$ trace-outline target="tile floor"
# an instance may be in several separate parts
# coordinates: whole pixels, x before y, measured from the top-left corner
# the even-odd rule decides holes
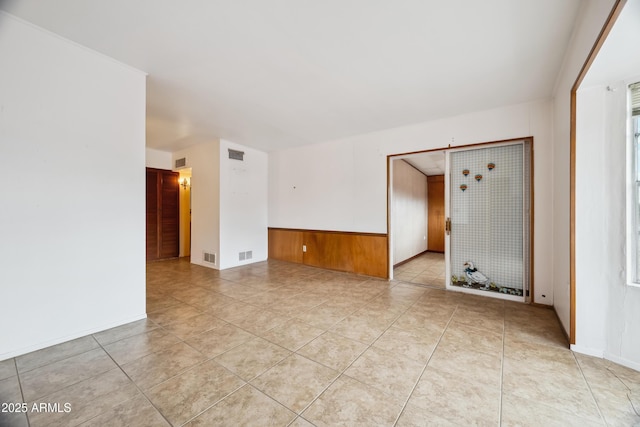
[[[444,254],[433,252],[427,252],[395,268],[394,269],[394,279],[401,281],[426,285],[445,289],[445,263]]]
[[[136,322],[5,361],[0,362],[0,401],[59,405],[60,412],[50,413],[31,411],[28,415],[0,413],[1,426],[242,426],[329,426],[333,425],[392,426],[451,425],[557,426],[640,425],[640,372],[570,351],[552,310],[413,285],[332,272],[286,263],[269,261],[220,272],[192,265],[181,259],[148,264],[148,319]]]

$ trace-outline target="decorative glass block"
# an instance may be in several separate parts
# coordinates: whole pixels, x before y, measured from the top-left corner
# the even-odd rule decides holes
[[[522,144],[511,145],[452,152],[450,158],[452,171],[469,169],[477,178],[470,181],[459,173],[451,173],[451,188],[458,191],[451,191],[451,274],[459,278],[466,278],[464,263],[472,262],[475,268],[485,276],[494,284],[493,290],[503,288],[515,290],[516,294],[522,295],[525,285],[524,280],[529,274],[528,260],[529,256],[528,243],[524,245],[524,236],[529,234],[529,221],[524,221],[525,213],[529,214],[529,169],[528,148],[524,149]],[[501,166],[492,169],[490,173],[482,176],[478,172],[487,170],[488,164]],[[463,192],[458,190],[463,185],[468,185],[468,190]]]

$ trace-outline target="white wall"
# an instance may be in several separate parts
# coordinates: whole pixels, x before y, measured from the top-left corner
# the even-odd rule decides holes
[[[223,269],[255,262],[267,260],[267,153],[224,140],[220,140],[220,268]],[[229,159],[228,148],[245,152],[243,161]],[[239,261],[239,252],[252,251],[252,259]]]
[[[170,170],[173,168],[172,153],[153,149],[149,148],[145,148],[145,163],[146,167],[159,169]]]
[[[269,156],[269,227],[275,227],[387,233],[387,155],[452,146],[534,136],[535,227],[534,234],[535,301],[542,304],[553,304],[552,268],[553,264],[552,201],[552,108],[548,100],[493,109],[314,145],[273,152]]]
[[[191,263],[219,269],[220,239],[220,175],[219,171],[220,151],[220,141],[213,140],[172,153],[172,164],[177,159],[186,158],[186,166],[192,170],[191,185],[191,201],[192,205],[191,226]],[[214,265],[204,261],[203,256],[204,251],[208,253],[215,253],[217,257],[217,263]]]
[[[381,166],[386,169],[386,158],[373,147],[357,153],[356,143],[348,140],[317,144],[289,150],[269,153],[269,227],[300,228],[346,231],[366,231],[386,233],[386,200],[375,197],[377,192],[370,192],[370,188],[386,188],[386,172],[379,176],[375,173]]]
[[[576,195],[576,339],[575,350],[607,358],[640,370],[640,335],[636,329],[640,321],[640,288],[626,285],[626,180],[627,114],[626,83],[619,81],[578,90]]]
[[[627,235],[633,233],[632,229],[627,230],[626,192],[635,190],[628,177],[625,166],[631,161],[627,117],[627,88],[629,83],[640,81],[640,62],[629,52],[636,48],[640,26],[640,0],[632,0],[626,4],[586,77],[577,94],[576,156],[576,343],[572,349],[600,356],[640,370],[640,335],[637,330],[640,320],[640,287],[627,285]]]
[[[553,304],[563,326],[568,334],[570,327],[570,295],[569,282],[570,278],[569,249],[570,187],[570,95],[571,89],[613,5],[614,0],[584,0],[575,27],[554,91],[553,114],[553,146],[552,157],[545,159],[545,164],[551,162],[553,178],[553,210],[552,223],[547,224],[553,229]],[[540,209],[536,205],[536,219]],[[536,183],[536,194],[539,188]],[[538,168],[538,160],[535,167]]]
[[[604,132],[606,137],[598,142],[604,151],[603,159],[606,167],[600,169],[605,188],[614,190],[605,192],[607,203],[598,204],[598,208],[603,208],[603,227],[606,232],[606,239],[600,242],[605,252],[600,265],[604,267],[604,281],[608,286],[608,304],[606,308],[607,322],[605,357],[640,370],[640,335],[637,330],[640,320],[640,287],[627,286],[626,265],[626,195],[627,181],[626,168],[620,166],[626,164],[627,132],[627,83],[620,81],[610,83],[611,92],[603,88],[605,96]],[[636,69],[637,77],[634,81],[640,81],[640,69]],[[592,283],[592,287],[602,288],[602,283]],[[576,263],[577,267],[584,268],[585,264]]]
[[[602,142],[606,139],[604,118],[605,114],[606,90],[602,87],[578,91],[577,101],[578,117],[576,129],[577,150],[576,155],[576,241],[576,281],[577,285],[576,300],[576,318],[578,327],[576,331],[576,345],[584,352],[602,357],[606,342],[606,313],[608,301],[608,291],[606,275],[608,252],[608,240],[610,232],[607,228],[604,213],[608,208],[603,202],[609,193],[615,193],[617,187],[619,192],[624,196],[624,181],[616,186],[610,180],[611,166],[608,162],[609,154]],[[624,201],[617,208],[624,212]],[[617,168],[625,164],[624,155]],[[625,261],[622,255],[620,263]]]
[[[393,265],[404,261],[427,250],[427,177],[422,173],[402,159],[392,160],[392,189],[391,204],[393,225],[392,229],[393,249]]]
[[[263,152],[224,140],[209,141],[173,153],[172,160],[186,157],[186,167],[191,168],[192,173],[191,182],[192,211],[191,224],[191,263],[217,269],[223,269],[265,260],[267,256],[267,155]],[[244,161],[231,160],[227,157],[229,148],[245,152]],[[203,261],[203,251],[216,254],[216,265]],[[251,260],[239,261],[239,252],[253,251]]]
[[[3,207],[0,211],[0,325],[0,360],[145,317],[145,174],[145,74],[0,12],[0,152],[5,180],[0,190]]]

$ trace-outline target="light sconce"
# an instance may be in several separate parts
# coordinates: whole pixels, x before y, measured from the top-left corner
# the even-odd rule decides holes
[[[186,189],[190,188],[190,178],[186,177],[180,177],[178,181],[181,186],[186,190]]]

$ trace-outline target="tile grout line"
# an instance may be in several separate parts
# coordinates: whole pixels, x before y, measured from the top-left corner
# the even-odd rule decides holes
[[[329,383],[324,389],[304,407],[300,411],[298,414],[300,416],[316,402],[328,389],[344,375],[360,383],[378,390],[377,388],[367,385],[356,379],[351,377],[345,373],[366,351],[370,349],[380,336],[386,332],[395,322],[398,318],[417,302],[417,300],[409,306],[394,319],[386,329],[355,358],[342,371],[338,371],[339,373],[334,380]],[[315,363],[319,363],[322,367],[326,365],[314,361],[302,355],[298,354],[296,349],[295,355],[296,354]],[[385,292],[383,290],[367,301],[368,302],[372,300],[377,296]],[[337,333],[336,334],[345,338],[352,339]],[[357,309],[349,315],[351,315],[360,309]],[[357,342],[363,343],[357,340],[352,340]],[[392,289],[395,285],[388,289]],[[329,332],[329,330],[325,330],[325,332]],[[383,392],[383,394],[387,394]]]
[[[52,364],[64,361],[72,358],[98,349],[98,347],[94,347],[89,349],[76,353],[71,354],[60,359],[54,360],[38,366],[25,370],[20,373],[24,374],[33,371],[37,369],[43,368]],[[47,350],[50,348],[69,343],[69,342],[88,337],[90,337],[97,342],[92,333],[88,335],[85,335],[69,341],[67,341],[47,347],[33,351],[35,352],[40,351]],[[27,355],[34,352],[31,352],[20,356],[14,357],[17,372],[20,372],[17,366],[17,358]]]
[[[272,397],[256,388],[254,385],[249,382],[263,374],[256,375],[250,381],[245,381],[232,371],[219,363],[215,359],[221,355],[232,351],[238,347],[248,342],[257,338],[263,339],[270,344],[281,347],[290,352],[288,356],[289,358],[291,354],[296,354],[301,357],[308,359],[322,366],[327,366],[323,363],[317,362],[299,353],[303,347],[329,332],[335,333],[339,336],[343,337],[343,335],[330,330],[335,324],[328,328],[315,326],[307,323],[302,320],[295,317],[290,317],[287,321],[275,326],[267,331],[278,327],[284,325],[292,319],[296,319],[303,323],[315,328],[322,330],[321,334],[315,337],[308,342],[301,346],[297,346],[296,350],[292,351],[285,347],[261,336],[260,333],[255,333],[220,318],[224,322],[247,332],[253,337],[213,357],[205,357],[206,360],[203,360],[185,369],[165,380],[149,388],[149,390],[167,382],[173,380],[177,377],[210,361],[215,363],[220,366],[233,375],[241,380],[242,385],[220,398],[215,402],[186,422],[187,423],[200,416],[205,412],[209,410],[223,400],[228,398],[228,396],[236,392],[241,388],[248,384],[252,389],[262,394],[278,405],[292,412],[293,419],[286,424],[289,425],[294,423],[299,419],[309,421],[303,417],[302,413],[307,410],[323,396],[329,395],[328,391],[336,382],[342,378],[360,384],[377,391],[382,391],[375,387],[367,384],[344,373],[353,366],[362,356],[364,352],[368,351],[373,347],[377,348],[376,343],[381,340],[383,335],[397,324],[399,318],[413,308],[420,308],[420,303],[426,295],[433,291],[428,291],[431,287],[417,283],[406,283],[402,281],[387,281],[388,285],[382,290],[376,292],[356,295],[349,293],[340,293],[341,298],[357,300],[358,298],[362,298],[362,305],[355,309],[337,322],[336,324],[342,321],[360,310],[372,309],[374,306],[384,311],[385,307],[389,312],[394,311],[395,316],[393,317],[391,321],[382,332],[376,334],[372,342],[368,343],[362,343],[364,349],[356,355],[352,361],[343,369],[339,370],[336,377],[330,383],[327,387],[323,388],[315,398],[306,406],[301,410],[299,414],[295,411],[291,410]],[[422,369],[408,396],[404,401],[402,408],[396,418],[394,424],[398,424],[401,417],[407,411],[409,402],[428,366],[439,346],[444,335],[448,330],[448,328],[458,324],[456,319],[454,319],[455,315],[467,306],[461,304],[461,300],[454,300],[454,309],[449,319],[446,323],[436,342],[434,347]],[[402,287],[406,285],[418,289],[422,289],[427,288],[426,292],[423,292],[421,297],[416,298],[413,302],[405,306],[401,294],[401,299],[400,304],[397,305],[389,302],[389,300],[381,300],[377,298],[384,295],[386,291],[393,289],[399,286]],[[500,372],[501,377],[500,388],[499,412],[498,417],[499,424],[502,424],[502,412],[504,408],[503,404],[505,399],[504,392],[505,365],[506,365],[505,357],[506,345],[506,319],[503,310],[502,352],[502,356]],[[105,347],[116,342],[145,334],[145,331],[131,336],[122,338],[111,343],[103,345],[99,342],[97,347],[87,351],[91,351],[100,348],[107,354],[125,376],[149,402],[153,408],[157,410],[164,419],[168,421],[168,420],[156,406],[152,403],[147,395],[131,378],[123,369],[121,365],[115,361],[111,355],[106,351]],[[588,381],[582,368],[578,363],[583,379],[587,384],[598,409],[601,419],[604,419],[597,401],[595,398],[594,390],[597,388],[595,382],[593,390],[589,381]],[[215,312],[206,310],[183,301],[177,300],[183,304],[190,306],[201,312],[201,314],[206,314],[216,318]],[[220,293],[220,295],[227,297],[242,303],[251,305],[256,307],[260,310],[270,310],[270,306],[260,306],[252,304],[243,300],[237,300],[233,297]],[[178,341],[170,345],[176,345],[182,342],[185,346],[193,349],[199,353],[203,354],[185,341],[190,337],[184,338],[176,336]],[[315,284],[310,282],[309,285],[314,285],[302,292],[298,295],[315,295],[314,291],[315,287]],[[174,286],[173,290],[188,289],[179,283],[178,283]],[[167,345],[158,350],[147,354],[159,353],[166,350]],[[22,383],[19,377],[18,378],[22,396],[24,401],[24,393],[22,389]],[[113,410],[114,406],[113,405],[97,416]],[[73,387],[76,383],[63,387],[62,390]],[[168,332],[163,326],[158,325],[159,330]],[[14,358],[14,365],[16,369],[16,374],[19,375],[17,368],[17,363]],[[324,302],[305,310],[307,311],[312,309],[325,303]],[[70,356],[62,360],[77,356],[84,353],[77,353],[79,354]],[[331,284],[332,280],[327,277],[327,284]],[[336,278],[335,281],[342,281],[341,276]],[[212,328],[208,330],[200,333],[205,333],[217,328]],[[349,283],[345,283],[343,287],[349,287]],[[386,392],[382,392],[385,396],[391,396]],[[275,366],[270,364],[270,367],[266,369],[268,370]],[[433,287],[434,291],[442,289]],[[96,341],[96,337],[91,334],[92,338]],[[344,330],[349,332],[351,332],[351,328]],[[94,378],[102,374],[98,374],[91,377]],[[177,284],[182,286],[180,288],[176,288]],[[170,324],[182,322],[179,320]],[[425,409],[424,413],[427,414],[429,411]],[[284,302],[281,301],[276,304],[279,305]],[[30,422],[27,415],[27,421],[30,425]],[[148,389],[149,395],[153,395]],[[352,340],[356,342],[361,342],[358,340]],[[396,313],[395,311],[397,306],[398,310]],[[365,333],[367,328],[365,323]],[[262,295],[265,293],[263,292],[258,295]],[[210,290],[211,289],[203,288],[202,289]],[[164,287],[168,289],[168,285]],[[181,336],[183,337],[186,335],[182,334]],[[345,338],[351,340],[353,338]],[[387,305],[383,304],[386,301]],[[43,365],[44,366],[48,366],[49,364]],[[195,277],[194,281],[198,279]],[[336,289],[340,288],[338,285]],[[211,290],[211,292],[217,292],[212,290]],[[335,369],[330,367],[326,368]],[[366,377],[365,380],[369,381]],[[27,386],[27,392],[29,391]],[[378,304],[376,304],[376,299]],[[281,363],[281,361],[276,363]],[[94,419],[95,417],[90,418]]]
[[[626,390],[625,394],[628,401],[636,415],[636,416],[640,417],[640,415],[639,408],[636,408],[636,406],[631,398],[630,394],[633,394],[633,391],[625,381],[617,375],[615,371],[610,368],[610,364],[606,368],[607,371],[617,378],[620,383],[624,386]],[[575,358],[575,353],[574,356]],[[586,380],[586,375],[585,378]]]
[[[572,356],[580,372],[581,376],[589,391],[589,393],[595,405],[602,422],[606,425],[609,425],[601,410],[592,388],[587,379],[582,368],[573,351],[571,351]]]
[[[435,353],[443,337],[452,321],[455,314],[458,310],[459,305],[460,304],[456,303],[456,307],[450,317],[435,345],[433,350],[414,385],[405,402],[403,405],[401,410],[393,424],[395,427],[404,412],[409,402],[409,401],[428,366],[431,359]]]
[[[22,382],[20,378],[20,373],[18,370],[16,357],[12,358],[16,374],[16,378],[18,382],[19,387],[22,400],[23,403],[27,403],[24,396],[24,390],[23,392]],[[27,421],[27,426],[30,427],[31,423],[29,415],[30,411],[26,411],[25,416],[25,417]]]
[[[220,401],[244,386],[248,384],[248,382],[213,359],[219,355],[212,357],[208,357],[185,341],[185,340],[176,335],[166,331],[162,325],[157,324],[159,328],[172,335],[176,336],[179,341],[168,346],[169,347],[182,343],[199,353],[203,355],[205,359],[193,365],[158,383],[153,385],[150,389],[159,386],[207,362],[213,361],[227,371],[239,379],[244,382],[244,384],[221,398],[194,417],[188,420],[188,422],[200,415],[204,412],[209,409]],[[156,406],[147,395],[140,387],[127,373],[117,361],[104,349],[100,343],[98,343],[103,350],[113,361],[117,366],[138,390],[171,426],[172,424]],[[129,363],[134,361],[153,354],[159,353],[167,349],[163,349],[149,353],[137,359],[136,359],[126,363]],[[220,354],[223,354],[243,344],[240,344]],[[205,333],[218,327],[202,332]],[[227,324],[231,324],[229,321]],[[126,339],[131,337],[126,337]]]
[[[223,352],[204,361],[154,386],[155,387],[197,366],[208,361],[213,361],[232,374],[244,382],[244,384],[218,400],[182,424],[182,426],[198,417],[229,396],[245,386],[249,386],[284,408],[296,415],[291,422],[292,424],[300,415],[283,404],[265,392],[259,389],[250,382],[257,378],[272,368],[278,365],[288,358],[297,353],[297,351],[292,351],[287,348],[255,334],[228,321],[227,323],[252,335],[252,338],[228,349]],[[246,380],[214,359],[227,353],[257,338],[259,338],[290,352],[286,357],[270,366],[263,372],[262,372],[248,380]],[[267,332],[281,325],[279,325],[264,332]],[[294,319],[293,317],[288,320]],[[185,344],[189,345],[186,341]],[[195,347],[194,350],[198,351]]]
[[[128,379],[133,383],[140,392],[144,395],[142,391],[138,386],[129,376],[122,368],[120,364],[116,362],[113,358],[98,340],[91,333],[91,338],[99,345],[96,347],[83,353],[79,353],[78,355],[86,353],[90,351],[101,349],[114,363],[119,370],[123,372]],[[117,368],[112,368],[106,371],[98,373],[92,376],[65,386],[57,390],[42,397],[46,397],[53,393],[57,393],[72,387],[80,383],[88,380],[93,379],[110,371]],[[85,422],[89,421],[107,412],[108,411],[104,411],[99,414],[84,421]],[[110,344],[129,338],[143,334],[135,334],[129,337],[122,338],[121,340],[117,340],[113,342],[109,343]],[[125,401],[123,401],[116,403],[119,404]],[[62,360],[69,359],[67,358]],[[156,352],[152,352],[151,354]]]
[[[184,344],[205,357],[205,359],[193,365],[158,383],[149,388],[150,389],[166,383],[171,380],[207,362],[214,362],[234,376],[241,380],[244,384],[225,395],[196,415],[180,425],[184,425],[196,418],[227,397],[246,385],[250,385],[248,381],[245,380],[234,372],[214,360],[217,357],[236,348],[244,343],[235,346],[218,355],[212,357],[208,357],[181,338],[175,335],[179,340],[179,341],[169,346],[170,347],[180,343]],[[146,399],[160,414],[170,425],[173,425],[164,415],[160,410],[150,399],[145,392],[124,370],[121,365],[116,362],[107,351],[103,348],[105,352],[138,390]],[[142,357],[161,352],[165,350],[159,350],[148,354]],[[204,333],[217,328],[213,328],[204,332]],[[158,325],[160,329],[165,329],[160,325]]]
[[[122,367],[120,364],[118,364],[102,345],[98,342],[99,346],[116,365],[121,371],[131,382],[136,388],[144,397],[147,401],[160,415],[171,427],[173,425],[165,416],[153,403],[146,394],[141,388],[129,375]],[[103,414],[108,413],[105,411],[93,417],[88,420],[84,421],[85,422],[89,421],[98,417]],[[123,402],[117,403],[119,404]]]
[[[376,390],[380,391],[375,387],[368,385],[357,379],[352,377],[345,373],[364,353],[374,346],[374,345],[383,334],[393,326],[399,317],[400,317],[416,304],[420,298],[418,299],[408,306],[401,312],[395,318],[383,332],[361,352],[339,374],[318,396],[303,409],[301,413],[305,411],[341,377],[345,376],[368,387],[371,387]],[[383,290],[367,301],[371,301],[386,291]],[[400,284],[396,283],[388,289],[393,289]],[[351,339],[335,332],[332,332],[344,338]],[[383,394],[388,395],[387,393],[381,391]],[[365,344],[357,340],[354,341]],[[351,314],[355,313],[358,309]],[[325,331],[329,333],[329,330]]]
[[[237,377],[245,383],[239,387],[234,389],[225,395],[220,398],[210,405],[205,408],[201,411],[185,421],[179,425],[183,426],[194,420],[215,406],[222,401],[242,388],[246,386],[251,385],[249,383],[231,371],[229,371],[225,366],[219,365],[226,369],[232,374]]]
[[[253,377],[251,380],[247,381],[240,377],[236,374],[214,360],[217,356],[218,357],[223,354],[227,353],[253,339],[258,338],[262,339],[272,344],[291,352],[285,359],[289,357],[294,354],[298,354],[299,356],[309,360],[308,358],[297,353],[297,352],[300,348],[304,347],[304,345],[294,351],[292,351],[285,347],[283,347],[279,344],[273,342],[263,337],[261,337],[248,330],[241,327],[231,322],[229,322],[225,320],[214,315],[214,317],[215,317],[224,321],[231,325],[236,327],[254,336],[249,340],[239,344],[229,349],[228,349],[222,353],[208,359],[190,368],[163,381],[162,382],[155,385],[153,386],[155,387],[168,381],[180,375],[196,366],[197,366],[207,361],[213,361],[221,366],[225,369],[227,370],[244,382],[243,386],[242,386],[230,393],[226,395],[222,398],[217,401],[195,416],[195,417],[191,418],[188,422],[193,419],[200,415],[218,403],[223,399],[227,397],[234,392],[245,385],[249,385],[261,393],[265,394],[268,397],[287,409],[290,410],[290,409],[283,405],[272,397],[256,388],[250,381],[256,378],[261,375],[262,375],[262,373]],[[380,291],[370,298],[370,300],[374,299],[376,297],[385,291]],[[267,370],[281,363],[283,361],[281,360],[276,363],[268,368]],[[325,333],[329,331],[322,328],[319,328],[315,327],[318,329],[323,329],[323,332],[319,336],[324,334]],[[302,321],[303,320],[292,317],[287,320],[288,321],[296,319],[300,321]],[[267,332],[270,330],[282,325],[281,323],[281,325],[277,325],[267,331]],[[298,417],[302,417],[300,415],[296,414],[296,416],[292,422]],[[193,347],[184,341],[183,341],[185,344],[193,348]],[[354,312],[359,310],[359,308],[354,310]],[[317,337],[313,338],[310,342],[317,338]],[[320,394],[325,391],[323,389]],[[327,368],[332,369],[334,368],[327,367]],[[312,362],[319,363],[317,362],[313,361],[311,360]],[[323,366],[325,366],[325,365],[318,363]],[[321,303],[317,305],[320,305],[324,303]],[[310,325],[308,325],[314,327],[316,326]],[[311,309],[315,307],[315,306],[311,308],[309,309]],[[217,328],[213,328],[211,330],[215,329]],[[197,351],[199,350],[195,349],[193,349]],[[305,345],[308,344],[307,342]],[[296,412],[291,411],[294,413]],[[339,374],[338,377],[340,376]]]
[[[250,339],[232,347],[217,355],[210,357],[207,356],[199,350],[195,348],[183,339],[177,336],[184,344],[206,357],[206,359],[154,385],[153,388],[166,383],[171,380],[207,362],[214,362],[244,383],[241,386],[231,391],[180,425],[185,425],[201,415],[243,387],[249,385],[255,388],[247,381],[234,372],[229,369],[215,360],[215,358],[227,353],[248,342],[256,338],[261,338],[251,332],[215,315],[207,310],[203,314],[211,315],[217,319],[225,322],[225,325],[215,327],[191,336],[192,337],[197,336],[228,325],[235,327],[254,336]],[[125,373],[156,410],[168,421],[164,415],[151,401],[148,397],[125,372]],[[269,395],[268,397],[273,400]]]
[[[213,362],[220,366],[239,379],[244,383],[241,386],[228,393],[180,425],[184,425],[198,417],[229,396],[245,386],[250,386],[293,413],[295,413],[272,397],[256,388],[250,381],[263,374],[261,373],[255,376],[250,380],[246,380],[214,359],[231,351],[252,340],[258,338],[291,352],[283,360],[295,353],[288,349],[270,341],[234,324],[214,315],[214,317],[223,321],[227,324],[235,327],[254,336],[253,337],[218,354],[212,357],[205,356],[207,359],[188,368],[153,386],[156,387],[169,381],[181,375],[190,370],[207,362]],[[183,343],[198,352],[202,354],[202,352],[192,346],[184,340],[182,340]],[[268,370],[282,362],[281,360],[268,368]],[[216,327],[201,333],[205,333],[220,327]],[[161,414],[161,411],[150,402]],[[268,331],[281,325],[279,325],[266,331]],[[148,401],[150,399],[144,394]],[[299,414],[296,414],[295,420]],[[196,336],[201,334],[196,334]],[[140,390],[143,394],[144,392]]]
[[[82,382],[87,380],[92,379],[103,374],[107,372],[112,369],[108,369],[108,370],[97,373],[96,374],[78,381],[73,382],[51,392],[45,395],[35,397],[34,400],[43,398],[55,393],[65,390]],[[73,358],[94,351],[99,350],[103,347],[98,343],[98,347],[95,347],[89,350],[52,362],[46,364],[29,370],[24,372],[25,373],[38,369]],[[87,335],[85,337],[90,337],[97,342],[97,341],[93,335]],[[102,349],[105,353],[109,356],[106,350]],[[22,390],[22,383],[21,388]]]

